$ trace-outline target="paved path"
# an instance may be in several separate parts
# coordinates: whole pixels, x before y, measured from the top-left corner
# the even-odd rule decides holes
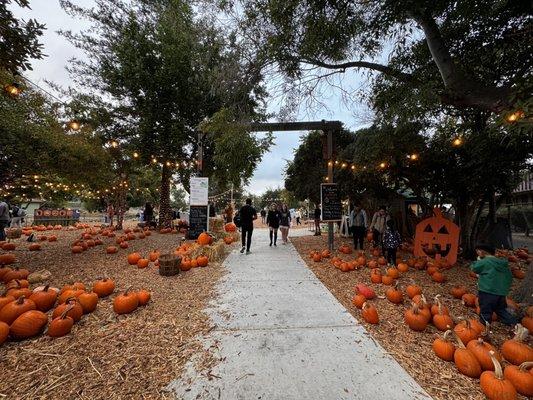
[[[255,230],[253,239],[252,254],[240,255],[237,250],[231,253],[225,263],[228,273],[218,286],[219,295],[208,311],[216,327],[205,340],[206,347],[216,343],[216,356],[223,360],[211,371],[215,378],[196,374],[193,367],[189,367],[187,375],[169,385],[179,399],[220,399],[224,400],[251,399],[308,399],[326,400],[353,399],[377,400],[381,399],[410,400],[430,398],[422,389],[383,348],[376,343],[365,330],[344,308],[306,266],[292,245],[268,247],[268,234],[266,230]],[[304,231],[297,234],[308,234]]]

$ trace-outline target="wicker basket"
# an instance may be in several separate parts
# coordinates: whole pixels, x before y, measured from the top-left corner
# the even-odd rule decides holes
[[[171,254],[164,254],[159,257],[159,271],[160,275],[165,276],[172,276],[178,274],[180,270],[181,258],[182,257]]]

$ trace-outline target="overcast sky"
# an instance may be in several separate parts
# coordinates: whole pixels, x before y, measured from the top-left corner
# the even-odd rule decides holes
[[[65,67],[71,57],[84,57],[84,55],[72,46],[63,38],[56,33],[59,29],[77,31],[89,27],[87,22],[71,18],[60,8],[58,0],[30,0],[31,10],[14,9],[16,15],[24,19],[33,18],[46,25],[46,30],[42,39],[46,56],[43,60],[33,61],[33,71],[29,71],[25,75],[39,85],[48,89],[45,79],[67,87],[71,82]],[[247,190],[255,194],[260,194],[267,188],[283,187],[284,181],[283,173],[287,160],[293,159],[294,150],[298,145],[300,138],[306,132],[280,132],[275,134],[275,144],[261,162]],[[349,107],[343,102],[337,89],[331,89],[322,94],[321,100],[326,104],[328,108],[312,112],[303,105],[297,116],[297,120],[340,120],[349,128],[354,129],[364,124],[365,107],[358,105]],[[351,87],[358,88],[364,80],[358,74],[350,73],[343,78],[351,83]],[[279,109],[278,100],[272,99],[269,103],[269,111],[275,111]],[[77,4],[87,6],[93,4],[93,0],[73,0]]]

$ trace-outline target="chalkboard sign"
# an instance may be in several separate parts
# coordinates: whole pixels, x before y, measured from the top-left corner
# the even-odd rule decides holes
[[[321,193],[322,215],[322,221],[340,221],[342,218],[342,207],[337,184],[333,183],[327,184],[321,184]]]
[[[208,225],[209,217],[208,219],[209,211],[209,206],[192,206],[191,204],[189,212],[189,222],[188,239],[193,240],[197,239],[200,234],[205,231],[208,231]]]

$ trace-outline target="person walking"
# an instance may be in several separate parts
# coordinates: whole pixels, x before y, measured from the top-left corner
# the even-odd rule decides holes
[[[265,224],[265,218],[267,215],[267,213],[264,207],[263,210],[262,208],[260,212],[261,218],[262,225],[263,224]]]
[[[300,209],[297,209],[295,213],[296,225],[301,225],[301,213]]]
[[[251,245],[253,229],[253,221],[257,219],[257,213],[255,209],[252,205],[252,200],[249,198],[247,198],[244,206],[242,207],[239,212],[241,228],[241,237],[242,247],[240,252],[243,253],[246,249],[246,254],[249,254]]]
[[[9,212],[9,207],[6,201],[0,201],[0,241],[2,241],[6,240],[6,236],[5,229],[9,224],[10,219]]]
[[[266,222],[269,228],[270,246],[277,246],[277,239],[278,229],[280,225],[280,214],[276,206],[276,204],[272,203],[269,210],[266,218]]]
[[[153,223],[154,213],[154,209],[151,203],[149,202],[148,201],[145,205],[144,212],[144,220],[146,224],[149,228],[151,227]]]
[[[396,265],[396,258],[397,250],[401,244],[401,237],[399,233],[395,227],[394,221],[391,219],[387,221],[387,227],[383,235],[383,245],[386,250],[386,256],[387,262],[391,265]]]
[[[349,218],[349,222],[353,237],[354,249],[358,249],[357,248],[359,244],[360,249],[363,250],[364,239],[368,224],[367,215],[365,210],[361,206],[361,205],[356,203],[353,209],[350,213]]]
[[[284,245],[288,243],[288,235],[290,227],[291,219],[291,215],[289,210],[286,204],[283,204],[280,210],[280,228],[282,235],[282,241]]]
[[[320,204],[316,203],[318,204],[315,204],[314,216],[315,230],[315,236],[321,235],[320,220],[321,222],[321,211]]]
[[[387,214],[386,206],[380,206],[377,212],[375,212],[372,218],[372,221],[369,228],[373,235],[374,247],[381,245],[383,252],[385,252],[382,240],[383,233],[385,232],[387,225],[387,221],[391,219],[388,213]]]

